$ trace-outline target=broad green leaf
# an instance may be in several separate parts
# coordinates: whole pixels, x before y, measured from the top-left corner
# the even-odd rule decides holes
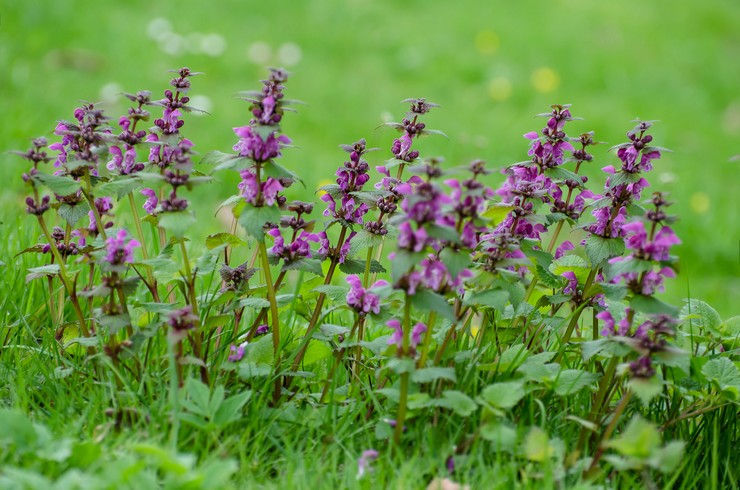
[[[477,404],[468,395],[456,390],[447,390],[442,393],[442,398],[435,401],[435,405],[441,407],[450,409],[458,415],[464,417],[468,417],[478,409]]]
[[[320,341],[311,339],[309,343],[303,358],[303,365],[307,366],[313,364],[330,356],[332,351],[326,344]]]
[[[606,442],[606,447],[614,449],[624,456],[632,457],[640,460],[644,460],[650,457],[653,452],[661,445],[661,438],[659,432],[655,426],[638,415],[634,415],[621,435]]]
[[[720,328],[722,321],[720,316],[716,310],[707,303],[703,301],[695,299],[689,299],[687,303],[681,310],[681,316],[686,319],[691,319],[695,326],[700,325],[715,335],[721,335]]]
[[[463,302],[466,305],[477,305],[491,307],[497,310],[503,310],[508,302],[509,298],[509,292],[502,289],[486,289],[486,290],[475,292],[466,296]]]
[[[494,407],[504,409],[509,409],[514,407],[526,394],[523,380],[514,380],[516,381],[501,382],[490,385],[483,389],[481,396],[485,401]]]
[[[300,258],[283,264],[282,271],[297,270],[323,277],[322,262],[316,258]]]
[[[268,333],[250,344],[246,347],[245,352],[244,360],[249,363],[250,362],[256,364],[257,366],[264,365],[272,366],[274,363],[274,350],[272,338],[272,333]]]
[[[188,211],[178,211],[174,212],[163,212],[158,215],[158,226],[167,231],[173,238],[183,238],[186,232],[190,231],[197,221],[194,215]]]
[[[60,270],[59,264],[49,264],[49,265],[32,268],[28,269],[28,273],[25,278],[26,282],[28,282],[34,279],[42,277],[58,275]]]
[[[67,196],[76,192],[81,188],[81,184],[70,177],[66,177],[49,174],[37,173],[32,179],[45,186],[54,193],[63,196]]]
[[[524,442],[524,454],[528,460],[538,462],[545,462],[555,455],[555,449],[546,433],[541,428],[534,426],[529,432]]]
[[[494,204],[482,213],[481,217],[488,220],[492,221],[493,224],[497,224],[501,222],[514,208],[514,206],[509,204]]]
[[[342,303],[346,301],[346,297],[349,291],[349,287],[345,286],[331,285],[326,285],[322,284],[312,289],[313,292],[320,293],[324,294],[335,302]]]
[[[216,412],[213,419],[214,423],[220,427],[222,427],[241,418],[241,411],[243,407],[251,398],[252,394],[252,390],[247,390],[239,394],[232,396],[222,402]]]
[[[129,176],[127,177],[121,177],[110,180],[97,187],[96,191],[105,195],[109,195],[115,193],[117,200],[119,200],[143,185],[140,179],[134,176]]]
[[[451,321],[455,321],[455,315],[452,307],[443,296],[427,289],[419,289],[411,298],[412,305],[419,310],[427,312],[435,312]]]
[[[252,205],[247,205],[241,212],[239,218],[239,224],[244,227],[247,233],[258,240],[264,239],[264,227],[266,223],[279,223],[281,214],[279,208],[275,206],[268,206],[256,207]]]
[[[391,271],[392,281],[395,282],[399,280],[403,275],[410,271],[413,267],[424,259],[424,253],[412,253],[406,250],[398,250],[395,255],[394,259],[392,261]]]
[[[223,232],[222,233],[212,234],[207,236],[206,239],[205,244],[208,249],[213,249],[219,246],[224,245],[228,245],[232,247],[236,247],[241,246],[246,244],[246,242],[240,238],[232,234]]]
[[[709,360],[702,368],[702,374],[710,381],[716,384],[721,391],[730,393],[733,399],[738,399],[740,394],[740,370],[736,364],[726,357]]]
[[[87,216],[90,209],[86,201],[83,201],[73,206],[65,203],[61,204],[57,210],[59,216],[65,220],[71,227],[75,227],[76,223],[82,218]]]
[[[664,473],[673,473],[680,463],[683,457],[685,443],[682,441],[671,441],[664,446],[655,450],[648,460],[648,465]]]
[[[455,278],[465,269],[471,265],[470,253],[463,251],[457,251],[448,247],[441,251],[440,255],[440,259],[450,273],[451,277]]]
[[[339,265],[340,270],[346,274],[350,275],[353,274],[364,274],[367,262],[365,259],[346,259],[343,263]],[[370,272],[377,273],[383,273],[387,270],[376,260],[372,258],[370,265]]]
[[[411,377],[412,381],[419,383],[427,383],[442,379],[455,383],[457,380],[454,367],[429,367],[420,369],[414,372]]]
[[[593,267],[598,267],[609,258],[622,255],[625,249],[624,241],[621,237],[615,238],[606,238],[591,234],[586,240],[585,247],[587,255]]]
[[[675,307],[660,300],[653,296],[635,295],[630,299],[630,307],[636,311],[648,314],[666,314],[672,316],[678,316],[678,308]]]
[[[517,434],[516,429],[509,424],[503,421],[497,421],[495,422],[489,422],[483,425],[480,429],[480,434],[482,438],[492,443],[493,450],[498,452],[503,451],[511,452],[515,449],[517,442]]]
[[[269,308],[270,306],[270,302],[264,298],[256,297],[248,297],[238,301],[239,306],[243,307],[247,307],[256,309]]]
[[[641,401],[643,405],[647,406],[653,398],[659,395],[663,389],[664,382],[657,374],[649,378],[633,378],[628,381],[627,385]]]

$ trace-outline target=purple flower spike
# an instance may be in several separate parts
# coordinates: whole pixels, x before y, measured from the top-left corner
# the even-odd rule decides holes
[[[391,337],[388,341],[388,344],[391,345],[395,344],[398,349],[401,349],[403,346],[403,332],[400,321],[396,319],[391,319],[385,324],[394,330],[394,331]]]
[[[419,321],[414,327],[411,334],[411,345],[414,349],[420,344],[422,340],[422,336],[427,330],[427,326]]]
[[[103,260],[108,268],[112,270],[121,269],[123,265],[134,262],[133,253],[133,249],[142,245],[136,239],[127,240],[128,235],[125,229],[122,229],[114,236],[109,237],[106,241],[106,254]]]

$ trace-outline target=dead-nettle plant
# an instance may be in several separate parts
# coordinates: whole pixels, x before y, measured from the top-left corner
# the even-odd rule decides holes
[[[138,383],[144,370],[168,369],[174,421],[178,421],[178,391],[195,370],[203,383],[266,392],[252,401],[277,407],[289,403],[362,407],[356,419],[375,421],[376,435],[402,445],[405,434],[423,414],[470,419],[449,463],[480,439],[492,441],[496,450],[518,454],[513,423],[519,402],[531,393],[545,400],[581,397],[570,407],[580,438],[563,463],[593,474],[607,461],[615,467],[672,469],[681,448],[668,444],[665,459],[634,456],[612,435],[629,419],[688,374],[690,353],[675,346],[672,340],[686,315],[656,297],[666,279],[675,275],[677,261],[669,249],[680,241],[671,229],[665,194],[646,195],[647,175],[665,150],[653,145],[649,122],[639,122],[613,150],[619,164],[604,166],[605,185],[597,194],[583,171],[595,164],[593,132],[570,137],[566,131],[574,119],[568,105],[553,105],[540,132],[527,133],[529,160],[508,166],[498,190],[490,187],[491,174],[481,159],[455,169],[438,158],[422,157],[420,137],[441,132],[425,128],[424,116],[438,106],[423,99],[406,99],[409,109],[400,123],[387,124],[401,133],[392,143],[390,158],[373,168],[368,160],[372,150],[364,139],[341,146],[346,158],[335,173],[336,183],[321,187],[319,203],[292,201],[285,195],[300,176],[279,162],[291,142],[279,125],[296,103],[284,97],[288,73],[273,69],[259,91],[243,93],[249,115],[244,125],[233,129],[237,139],[231,152],[212,151],[200,157],[184,131],[193,71],[181,68],[160,100],[145,91],[126,95],[132,107],[112,125],[96,104],[85,104],[74,111],[74,121],[60,121],[54,132],[58,142],[37,138],[28,152],[19,152],[32,166],[22,176],[30,191],[25,210],[37,219],[42,241],[25,251],[46,254],[49,263],[29,270],[28,280],[43,278],[49,290],[48,318],[68,355],[87,357],[90,376],[119,386]],[[214,210],[194,209],[185,192],[221,172],[237,172],[241,183],[221,205],[234,215],[229,231],[197,238],[198,219],[210,219]],[[667,402],[669,410],[648,412],[663,427],[686,414],[680,397]],[[177,442],[177,422],[170,435]]]

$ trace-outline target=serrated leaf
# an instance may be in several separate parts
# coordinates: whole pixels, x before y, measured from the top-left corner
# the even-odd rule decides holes
[[[232,234],[223,232],[221,233],[211,234],[206,237],[205,244],[208,249],[213,249],[219,246],[224,245],[228,245],[232,247],[236,247],[241,246],[246,244],[246,242],[240,238]]]
[[[183,238],[186,232],[190,230],[197,221],[195,217],[191,212],[185,211],[177,211],[175,212],[163,212],[158,215],[158,226],[168,232],[173,238]]]
[[[109,195],[115,193],[117,201],[121,199],[138,188],[143,186],[141,180],[134,176],[130,176],[126,177],[122,177],[113,179],[100,185],[96,190],[105,195]]]
[[[453,278],[457,277],[462,271],[469,267],[471,263],[470,254],[465,251],[460,251],[447,247],[440,252],[440,259],[447,269],[450,274]]]
[[[32,177],[34,180],[48,188],[52,192],[59,195],[66,196],[77,192],[81,188],[81,184],[70,177],[66,177],[49,174],[38,173]]]
[[[679,309],[660,300],[653,296],[635,295],[630,299],[630,307],[636,311],[648,314],[666,314],[673,317],[677,316]]]
[[[715,335],[721,335],[720,328],[722,321],[720,316],[716,310],[707,303],[703,301],[695,299],[691,299],[687,301],[687,303],[681,310],[681,316],[685,318],[689,318],[693,320],[694,325],[699,324]]]
[[[523,380],[514,380],[516,381],[501,382],[490,385],[483,389],[481,396],[485,401],[494,407],[502,409],[512,409],[526,394]]]
[[[321,260],[314,258],[300,258],[283,264],[282,271],[296,270],[310,273],[323,277],[322,262]]]
[[[437,406],[450,409],[455,413],[463,417],[467,417],[471,415],[476,411],[478,407],[474,400],[461,391],[453,390],[447,390],[442,393],[442,398],[435,400],[434,404]]]
[[[419,289],[411,298],[412,305],[419,310],[427,312],[435,312],[451,321],[455,321],[455,316],[453,308],[447,301],[444,296],[427,289]]]
[[[468,305],[477,305],[491,307],[497,310],[503,310],[507,305],[509,298],[509,292],[501,289],[486,289],[486,290],[475,292],[465,297],[463,304]]]
[[[632,391],[641,401],[643,405],[647,406],[653,398],[659,395],[663,389],[664,382],[657,374],[649,378],[640,378],[634,377],[628,381],[627,385]]]
[[[349,291],[349,287],[344,286],[326,285],[322,284],[312,289],[312,291],[317,293],[324,294],[332,300],[332,301],[341,303],[346,301],[346,296]]]
[[[220,404],[213,418],[213,422],[220,427],[222,427],[230,423],[238,421],[241,417],[241,411],[243,407],[251,398],[252,394],[251,389],[244,392],[230,397],[229,397]]]
[[[482,218],[492,221],[493,224],[499,224],[514,208],[514,206],[509,204],[494,204],[481,214]]]
[[[270,308],[270,303],[267,299],[256,297],[248,297],[238,301],[238,305],[241,307],[247,307],[257,309]]]
[[[644,419],[640,415],[635,415],[630,421],[621,435],[606,442],[605,446],[614,449],[624,456],[632,457],[641,460],[645,460],[660,446],[661,442],[660,434],[654,425]]]
[[[722,392],[729,392],[732,396],[732,398],[737,400],[740,396],[740,369],[731,360],[724,357],[720,357],[709,361],[703,366],[701,372],[710,381],[716,384]]]
[[[264,175],[268,177],[272,177],[276,179],[289,179],[299,183],[303,184],[302,179],[295,173],[272,160],[264,163],[262,168]]]
[[[90,209],[86,201],[83,201],[73,206],[65,203],[61,204],[57,210],[58,215],[62,218],[73,228],[80,219],[87,216]]]
[[[623,238],[605,238],[592,234],[586,238],[585,249],[593,268],[599,267],[606,260],[613,257],[620,256],[624,253],[625,247]]]
[[[311,339],[309,343],[304,355],[302,363],[305,366],[311,365],[330,356],[332,351],[326,344],[320,341]]]
[[[267,206],[257,207],[247,204],[241,212],[239,218],[239,224],[244,227],[248,234],[258,240],[264,239],[264,227],[266,223],[279,223],[281,214],[279,209],[275,206]]]
[[[49,265],[32,268],[28,269],[28,273],[25,278],[26,282],[30,281],[37,278],[58,275],[60,270],[59,264],[49,264]]]
[[[420,369],[414,372],[411,377],[412,381],[419,383],[427,383],[442,379],[455,383],[457,380],[454,367],[429,367]]]

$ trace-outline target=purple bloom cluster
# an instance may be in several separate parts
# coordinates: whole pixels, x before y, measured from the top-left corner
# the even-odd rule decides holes
[[[385,324],[393,330],[392,336],[388,340],[388,345],[396,345],[399,355],[404,355],[403,348],[403,335],[404,337],[403,327],[400,321],[396,319],[391,319]],[[416,349],[422,341],[422,337],[427,330],[427,326],[423,323],[419,322],[415,324],[410,333],[410,342],[408,355],[414,357],[416,353]]]
[[[286,263],[290,263],[303,258],[307,258],[312,256],[309,242],[319,243],[319,236],[315,234],[302,231],[298,234],[294,233],[292,241],[286,245],[279,228],[272,228],[266,233],[274,238],[274,244],[270,251],[274,255],[281,258]]]
[[[380,297],[376,294],[372,293],[370,290],[389,285],[386,281],[382,280],[376,281],[370,288],[366,289],[362,286],[362,280],[356,275],[351,275],[346,278],[347,283],[350,284],[351,288],[346,297],[347,304],[357,312],[360,316],[364,316],[370,313],[377,314],[380,312]]]
[[[170,328],[169,336],[172,343],[178,343],[186,336],[188,331],[193,330],[196,326],[199,320],[198,316],[193,313],[193,309],[191,305],[186,305],[185,307],[172,311],[167,314],[168,319],[167,324]]]
[[[66,243],[66,231],[59,227],[54,227],[51,233],[51,236],[54,242],[54,245],[47,243],[42,246],[42,253],[51,253],[51,247],[54,246],[58,251],[61,257],[64,257],[76,255],[80,253],[80,248],[85,247],[85,239],[81,236],[77,242],[72,242]],[[79,236],[79,231],[74,231],[73,235]]]
[[[142,246],[136,239],[128,239],[128,234],[126,230],[121,228],[115,236],[108,237],[105,243],[105,250],[106,254],[103,259],[103,263],[107,269],[115,271],[120,270],[127,264],[134,262],[133,253],[134,248]]]
[[[640,199],[642,190],[650,185],[646,179],[641,177],[641,173],[652,169],[652,161],[661,157],[660,149],[648,145],[652,140],[652,136],[645,133],[653,125],[649,122],[640,122],[635,128],[627,133],[630,142],[622,144],[617,146],[617,156],[622,162],[622,168],[618,171],[612,166],[606,166],[602,170],[611,176],[606,181],[604,194],[593,196],[596,201],[606,200],[609,204],[605,206],[597,207],[591,214],[596,218],[595,222],[585,228],[590,232],[601,237],[610,238],[624,236],[622,228],[626,221],[627,207],[630,203]]]
[[[361,479],[365,474],[372,470],[370,466],[371,462],[375,460],[379,455],[378,450],[370,449],[363,452],[358,460],[358,468],[357,479]]]
[[[77,180],[86,172],[94,176],[98,176],[98,168],[100,149],[105,148],[112,132],[104,127],[109,119],[104,115],[102,110],[95,108],[94,104],[85,104],[81,107],[74,110],[74,116],[77,123],[62,121],[56,126],[54,134],[62,137],[62,141],[50,145],[48,149],[59,152],[54,165],[58,169],[54,175],[70,175]]]

